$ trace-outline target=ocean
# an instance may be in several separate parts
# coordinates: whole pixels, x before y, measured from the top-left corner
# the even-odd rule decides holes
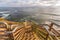
[[[31,18],[33,18],[29,20],[33,20],[40,24],[43,23],[45,23],[45,21],[50,21],[55,23],[60,26],[60,7],[0,7],[0,17],[6,18],[7,19],[11,21],[18,21],[18,22],[22,19],[26,18],[26,19]],[[27,17],[28,17],[29,18],[27,18]],[[18,20],[15,20],[16,19]],[[59,28],[60,28],[60,27],[59,26]]]

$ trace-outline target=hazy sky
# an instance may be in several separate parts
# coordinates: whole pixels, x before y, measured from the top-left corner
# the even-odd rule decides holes
[[[29,6],[51,6],[53,3],[55,6],[59,6],[60,5],[60,1],[52,0],[48,1],[50,0],[0,0],[0,7],[16,7]]]

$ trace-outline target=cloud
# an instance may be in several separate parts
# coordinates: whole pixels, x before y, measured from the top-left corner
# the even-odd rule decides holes
[[[56,6],[60,6],[60,1],[56,1],[58,2],[54,5]]]
[[[51,6],[52,4],[56,5],[56,6],[60,5],[60,2],[58,2],[55,0],[0,0],[0,6],[6,6],[11,7],[15,7],[28,6]],[[55,3],[56,4],[54,4],[54,3]]]

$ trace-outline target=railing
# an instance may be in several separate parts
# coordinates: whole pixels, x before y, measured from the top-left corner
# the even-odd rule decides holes
[[[52,23],[50,24],[50,26],[46,24],[41,24],[42,26],[34,24],[32,25],[32,31],[34,31],[36,34],[41,40],[48,40],[48,39],[53,39],[52,37],[54,37],[55,40],[58,40],[57,36],[56,35],[59,35],[60,36],[60,34],[59,34],[60,33],[55,30],[53,27],[53,25],[57,25],[58,24]],[[15,27],[14,30],[10,31],[11,29],[6,32],[9,34],[9,37],[11,40],[20,40],[23,39],[23,36],[25,34],[25,28],[24,27]],[[48,26],[49,27],[49,30],[47,30],[43,27],[43,25]],[[53,34],[49,33],[52,32]],[[55,34],[54,36],[53,34]]]
[[[24,28],[23,27],[21,28],[17,28],[13,33],[14,40],[22,39],[22,37],[21,37],[25,32]]]
[[[41,26],[40,26],[41,28],[39,28],[36,26],[33,27],[33,29],[40,38],[41,39],[42,36],[42,40],[48,40],[49,38],[51,38],[51,40],[54,39],[54,40],[60,40],[58,37],[58,36],[60,36],[60,33],[56,31],[56,30],[53,28],[53,25],[60,26],[54,23],[51,23],[49,26],[48,24],[40,24]],[[48,26],[49,28],[48,30],[44,26]],[[42,30],[44,28],[46,31],[44,32],[44,30]],[[45,33],[45,32],[47,32]],[[43,27],[43,28],[42,27]],[[40,35],[40,36],[39,35]]]
[[[47,33],[46,39],[47,40],[47,39],[49,36],[50,35],[56,36],[55,37],[55,39],[58,40],[60,39],[57,37],[60,37],[60,33],[58,32],[57,31],[57,30],[53,28],[53,25],[57,25],[55,26],[60,27],[60,25],[57,24],[52,22],[50,25],[50,27],[48,24],[44,24],[44,25],[49,27],[48,31],[47,29],[48,34]]]

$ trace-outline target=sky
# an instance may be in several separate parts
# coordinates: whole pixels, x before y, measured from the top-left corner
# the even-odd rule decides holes
[[[27,7],[32,6],[52,6],[52,5],[56,6],[60,6],[60,1],[58,0],[0,0],[0,7],[22,7],[29,6]]]

